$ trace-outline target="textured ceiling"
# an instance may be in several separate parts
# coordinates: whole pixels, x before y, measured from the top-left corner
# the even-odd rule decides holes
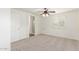
[[[55,15],[57,13],[59,13],[66,12],[72,10],[76,8],[48,8],[49,11],[56,11]],[[39,14],[42,13],[38,11],[43,11],[43,8],[19,8],[25,11],[28,11],[34,13]]]

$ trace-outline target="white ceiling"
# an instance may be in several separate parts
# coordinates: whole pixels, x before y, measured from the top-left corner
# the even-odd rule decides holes
[[[59,13],[66,12],[72,10],[76,8],[48,8],[49,11],[56,11],[55,15],[57,13]],[[19,8],[25,11],[26,11],[34,13],[39,14],[42,13],[38,11],[43,11],[43,8]]]

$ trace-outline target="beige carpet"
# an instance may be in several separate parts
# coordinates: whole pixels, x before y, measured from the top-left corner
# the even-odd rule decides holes
[[[16,42],[13,42],[11,45],[11,50],[14,51],[79,51],[79,41],[77,40],[69,39],[52,36],[46,35],[38,35],[33,37],[32,37],[28,39],[24,39]]]

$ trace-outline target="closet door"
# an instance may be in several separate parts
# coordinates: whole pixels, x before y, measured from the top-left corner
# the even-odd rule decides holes
[[[30,16],[30,36],[34,36],[35,34],[35,25],[34,20],[35,22],[35,17],[34,16]]]

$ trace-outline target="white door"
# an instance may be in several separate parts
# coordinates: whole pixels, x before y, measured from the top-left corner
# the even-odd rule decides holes
[[[33,35],[35,34],[35,25],[34,20],[35,22],[35,17],[34,16],[30,16],[30,33],[28,34]]]

